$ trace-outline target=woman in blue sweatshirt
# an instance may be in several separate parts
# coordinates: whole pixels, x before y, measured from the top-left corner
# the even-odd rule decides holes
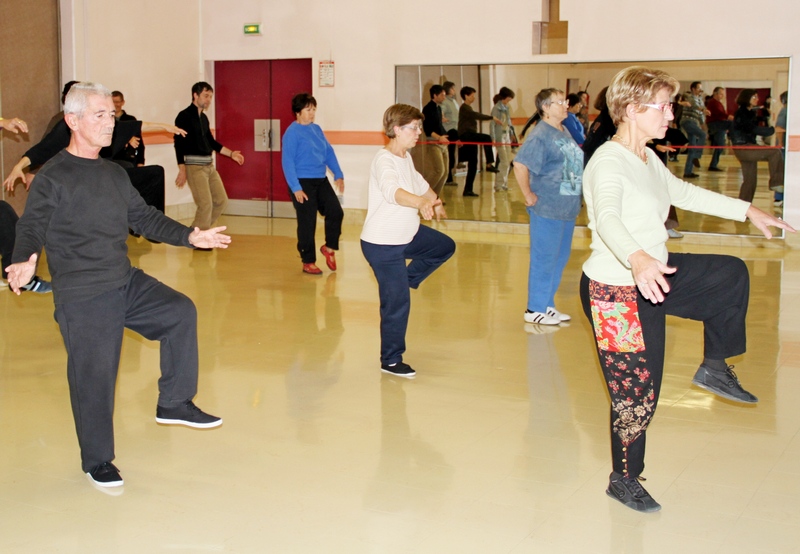
[[[344,191],[343,175],[332,147],[325,137],[320,127],[314,123],[317,102],[310,94],[302,93],[293,97],[291,106],[297,120],[287,128],[282,141],[282,165],[285,178],[292,194],[292,201],[297,214],[298,249],[303,265],[303,272],[314,275],[323,273],[316,264],[315,232],[317,211],[325,218],[325,244],[320,249],[330,270],[336,271],[335,252],[338,248],[344,212],[325,171],[330,168],[340,194]]]

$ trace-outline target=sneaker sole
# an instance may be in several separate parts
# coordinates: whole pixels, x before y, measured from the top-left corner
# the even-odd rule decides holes
[[[722,391],[709,386],[703,383],[693,379],[692,382],[695,385],[716,395],[729,400],[740,403],[749,404],[754,404],[758,403],[758,398],[754,401],[741,399]]]
[[[124,486],[124,482],[121,478],[119,481],[105,482],[100,482],[93,479],[90,473],[86,473],[87,477],[91,483],[99,487],[108,488],[112,488]]]
[[[407,379],[413,379],[416,377],[416,373],[408,374],[400,374],[389,371],[385,369],[381,368],[381,372],[390,375]]]
[[[196,423],[183,420],[169,419],[156,417],[156,422],[163,425],[181,425],[193,428],[201,429],[205,429],[218,427],[222,425],[223,421],[222,419],[213,422],[207,423]]]

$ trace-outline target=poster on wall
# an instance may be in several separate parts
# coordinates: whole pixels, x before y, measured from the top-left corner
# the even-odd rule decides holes
[[[334,87],[335,75],[334,61],[319,61],[319,87]]]

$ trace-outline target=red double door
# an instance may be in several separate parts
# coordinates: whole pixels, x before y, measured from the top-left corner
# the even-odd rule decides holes
[[[217,168],[222,178],[235,213],[237,201],[267,202],[266,211],[257,211],[271,217],[287,210],[275,210],[275,203],[290,203],[289,191],[282,171],[280,145],[282,135],[295,118],[291,108],[291,97],[300,92],[312,92],[311,59],[279,60],[217,61],[214,69],[216,137],[220,143],[232,149],[241,150],[246,162],[241,167],[226,157],[217,156]]]

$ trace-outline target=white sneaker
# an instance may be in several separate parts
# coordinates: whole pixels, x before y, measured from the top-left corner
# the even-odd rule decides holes
[[[548,307],[546,310],[546,314],[552,318],[558,319],[560,322],[571,321],[571,316],[560,312],[553,307]]]
[[[560,322],[560,320],[556,318],[540,312],[531,312],[526,310],[524,314],[524,318],[525,322],[530,323],[542,325],[558,325]]]
[[[669,238],[678,239],[683,238],[683,234],[674,229],[668,229],[667,231]]]

